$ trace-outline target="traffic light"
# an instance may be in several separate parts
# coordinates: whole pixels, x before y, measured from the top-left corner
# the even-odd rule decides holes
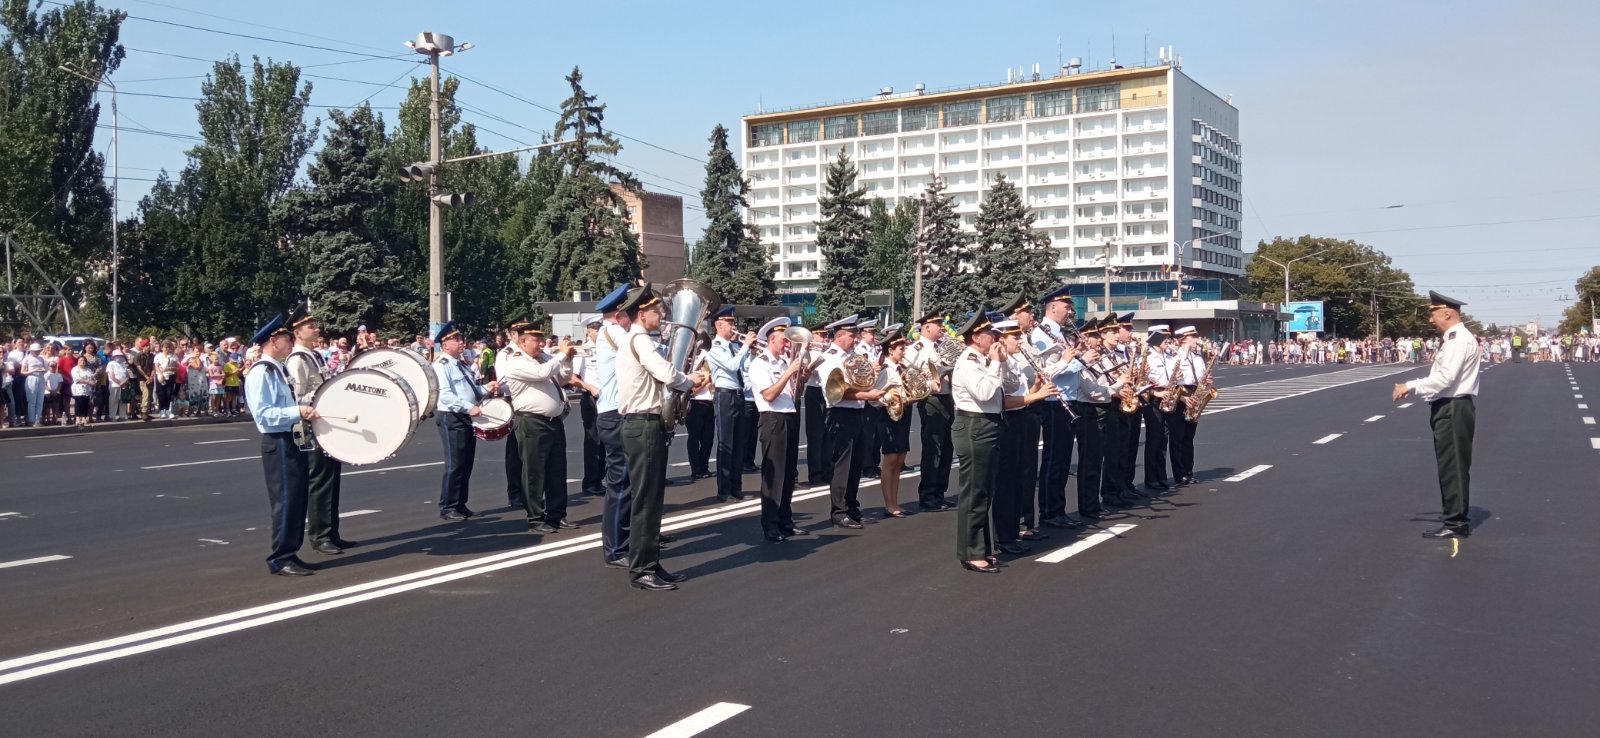
[[[402,166],[399,177],[402,182],[423,182],[427,181],[435,170],[435,166],[430,163],[421,162]]]
[[[433,202],[443,207],[448,208],[470,207],[475,204],[475,196],[471,193],[443,193],[430,197]]]

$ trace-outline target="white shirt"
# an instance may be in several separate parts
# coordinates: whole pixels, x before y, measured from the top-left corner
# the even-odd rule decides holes
[[[951,367],[942,366],[934,342],[925,337],[921,337],[908,348],[905,360],[907,364],[921,368],[932,377],[937,377],[940,382],[939,391],[935,394],[948,395],[952,392],[949,377],[951,373]]]
[[[844,359],[849,355],[837,346],[837,344],[829,347],[825,353],[826,359],[818,368],[815,375],[822,378],[823,386],[826,386],[826,378],[834,372],[843,372]],[[841,399],[838,403],[827,406],[851,409],[859,409],[865,407],[865,402],[857,399]]]
[[[496,362],[496,372],[506,395],[511,398],[513,411],[536,414],[546,418],[562,417],[569,408],[563,388],[571,378],[572,370],[565,354],[558,354],[555,358],[545,357],[535,358],[514,347],[501,352]]]
[[[987,414],[997,414],[1003,411],[1003,395],[1006,388],[1004,366],[1002,362],[993,362],[969,345],[955,364],[951,378],[951,390],[956,410]]]
[[[746,374],[747,387],[754,392],[754,401],[759,412],[796,413],[796,407],[791,382],[785,382],[783,389],[772,402],[768,402],[763,395],[787,370],[789,363],[787,357],[774,355],[769,351],[761,351],[750,361]]]
[[[1036,374],[1031,364],[1018,354],[1014,354],[1006,359],[1006,370],[1016,380],[1009,383],[1005,391],[1005,395],[1019,397],[1025,396],[1035,380]]]
[[[618,410],[622,415],[660,413],[663,406],[664,392],[667,387],[680,391],[687,391],[693,388],[693,380],[673,366],[657,352],[655,340],[644,330],[641,324],[635,323],[625,336],[625,341],[617,350],[616,375]]]
[[[109,386],[121,387],[126,384],[129,374],[126,364],[120,361],[110,361],[107,365],[106,370]]]
[[[1477,395],[1480,358],[1475,338],[1464,324],[1457,324],[1446,332],[1444,342],[1434,359],[1429,375],[1422,379],[1407,381],[1406,386],[1421,395],[1425,401]]]
[[[1170,382],[1173,376],[1170,372],[1177,372],[1177,383],[1182,386],[1196,386],[1205,372],[1205,358],[1196,352],[1180,350],[1177,354],[1168,361],[1165,371],[1170,373],[1164,374]]]
[[[309,349],[297,345],[286,360],[285,365],[290,383],[298,403],[309,406],[317,390],[324,380],[323,369],[325,365],[319,354]]]

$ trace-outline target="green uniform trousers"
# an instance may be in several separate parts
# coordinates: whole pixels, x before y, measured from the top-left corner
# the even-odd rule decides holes
[[[625,416],[622,428],[622,443],[627,466],[631,506],[628,559],[631,578],[637,578],[659,570],[660,534],[667,463],[666,432],[658,416]]]
[[[951,428],[954,451],[960,462],[957,526],[957,554],[960,561],[979,561],[989,556],[993,550],[989,524],[990,508],[999,479],[999,462],[1003,423],[1001,414],[974,414],[958,411]]]
[[[342,471],[342,463],[326,455],[319,448],[306,453],[309,468],[307,517],[308,521],[308,532],[313,545],[341,540],[339,533],[340,484]]]
[[[1430,403],[1430,416],[1443,508],[1443,525],[1456,529],[1467,529],[1469,522],[1468,512],[1470,504],[1470,471],[1473,441],[1475,430],[1475,406],[1472,396],[1441,398]]]
[[[552,419],[529,413],[514,413],[515,437],[521,463],[522,487],[525,493],[524,507],[529,523],[547,522],[553,525],[563,521],[567,513],[566,476],[567,472],[566,450],[567,446],[563,418],[557,417]]]

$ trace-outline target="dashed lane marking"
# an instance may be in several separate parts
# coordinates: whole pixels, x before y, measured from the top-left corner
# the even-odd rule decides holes
[[[1118,524],[1089,536],[1070,545],[1057,549],[1035,559],[1036,562],[1047,563],[1058,563],[1083,552],[1094,546],[1117,537],[1136,527],[1136,524]]]
[[[1402,409],[1410,407],[1415,403],[1405,403],[1398,406],[1398,409]]]
[[[1272,465],[1258,465],[1224,480],[1228,482],[1239,482],[1247,479],[1268,469],[1272,468]]]
[[[1590,438],[1592,448],[1600,450],[1600,438]]]
[[[19,512],[7,512],[3,513],[0,513],[0,518],[4,518],[12,516],[19,516],[22,514]]]
[[[260,459],[259,454],[254,456],[238,457],[191,462],[180,463],[140,467],[144,470],[157,470],[169,468],[219,463]]]
[[[687,738],[698,734],[747,710],[751,706],[725,702],[719,702],[694,714],[651,734],[646,738]]]
[[[364,510],[359,510],[344,512],[340,513],[339,518],[345,518],[382,512],[381,510],[373,509],[362,509]]]
[[[1326,444],[1342,436],[1342,433],[1333,433],[1317,440],[1313,442],[1316,445]]]
[[[71,556],[61,555],[50,555],[41,557],[5,562],[0,562],[0,569],[10,568],[42,563],[71,559]]]
[[[350,471],[343,472],[341,476],[346,476],[375,473],[399,470],[437,466],[444,465],[443,461],[424,463],[417,464]]]
[[[1588,409],[1588,405],[1585,403],[1578,403],[1577,406],[1578,409]]]
[[[199,542],[208,543],[220,545],[229,545],[228,541],[218,539],[202,538],[196,540]]]
[[[207,445],[237,442],[243,442],[251,439],[224,439],[220,440],[216,440],[195,442],[195,445]]]
[[[1366,420],[1362,422],[1374,422],[1383,418],[1383,415],[1376,415],[1366,419]]]
[[[23,458],[32,459],[66,456],[83,455],[92,454],[93,451],[84,450],[84,451],[61,452],[56,453],[29,455]]]
[[[1597,423],[1594,417],[1586,416],[1582,418],[1584,424],[1593,425]]]

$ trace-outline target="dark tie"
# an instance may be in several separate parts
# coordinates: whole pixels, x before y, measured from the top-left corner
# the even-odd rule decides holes
[[[461,373],[463,378],[467,380],[473,391],[475,404],[480,403],[483,398],[483,392],[481,388],[471,377],[467,370],[466,363],[458,359],[458,368]]]

